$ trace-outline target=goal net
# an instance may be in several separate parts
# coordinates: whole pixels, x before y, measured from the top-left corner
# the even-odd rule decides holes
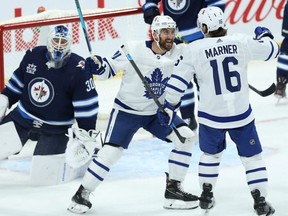
[[[88,57],[89,53],[78,15],[77,10],[70,11],[56,10],[52,10],[33,15],[20,17],[0,23],[0,90],[2,90],[5,82],[9,79],[13,72],[18,66],[27,49],[33,48],[38,45],[46,45],[47,37],[51,25],[64,24],[68,26],[72,31],[72,36],[73,40],[72,51],[84,57]],[[121,9],[115,9],[111,10],[107,9],[83,10],[83,13],[93,53],[105,56],[111,56],[120,46],[124,41],[134,39],[146,39],[148,26],[144,23],[141,8],[125,8]]]

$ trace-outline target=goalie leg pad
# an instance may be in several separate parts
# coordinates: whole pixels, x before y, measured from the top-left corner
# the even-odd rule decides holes
[[[192,155],[192,148],[195,138],[195,134],[191,129],[186,126],[182,126],[178,128],[177,128],[179,132],[182,136],[186,137],[186,139],[184,143],[181,142],[174,132],[173,132],[167,136],[167,139],[171,140],[173,143],[175,147],[174,148],[170,153],[168,162],[169,164],[169,174],[170,178],[181,182],[184,181],[186,175],[191,161]]]
[[[56,155],[44,155],[46,156],[41,155],[33,156],[31,169],[30,180],[31,185],[56,185],[72,181],[73,180],[84,175],[85,171],[88,166],[88,164],[82,166],[78,168],[73,168],[65,162],[65,154],[60,154]]]
[[[5,115],[7,109],[9,105],[8,97],[6,95],[0,94],[0,124]]]
[[[112,146],[108,144],[105,144],[102,149],[101,148],[98,152],[97,157],[92,160],[85,174],[83,179],[82,184],[84,188],[90,191],[94,191],[97,186],[102,182],[110,170],[111,167],[119,160],[122,155],[123,151],[123,147],[118,147]]]
[[[19,137],[15,126],[13,122],[12,121],[4,124],[0,125],[0,150],[1,148],[0,155],[0,160],[2,160],[8,157],[9,156],[19,152],[22,148],[23,147],[21,141]]]

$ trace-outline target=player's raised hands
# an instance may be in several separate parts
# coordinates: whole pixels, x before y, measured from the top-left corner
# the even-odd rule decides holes
[[[265,27],[261,27],[259,26],[257,27],[256,27],[254,31],[255,35],[255,39],[258,40],[259,40],[264,37],[268,37],[272,39],[274,38],[274,37],[269,29]]]
[[[153,20],[155,16],[160,15],[160,14],[157,4],[156,4],[152,2],[149,2],[145,3],[142,7],[144,20],[145,22],[146,23],[151,25]]]

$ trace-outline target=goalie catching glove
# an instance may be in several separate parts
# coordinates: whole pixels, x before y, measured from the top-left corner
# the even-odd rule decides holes
[[[67,164],[71,166],[72,167],[77,168],[82,166],[88,162],[91,158],[96,150],[100,148],[100,144],[96,141],[96,139],[100,132],[98,132],[94,130],[90,130],[87,132],[86,130],[78,128],[69,128],[68,130],[68,134],[66,134],[69,138],[69,139],[65,153],[66,159]]]

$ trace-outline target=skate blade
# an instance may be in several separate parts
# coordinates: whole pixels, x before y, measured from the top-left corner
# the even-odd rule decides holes
[[[197,208],[199,204],[198,201],[186,201],[170,199],[165,199],[163,207],[164,209],[185,210],[193,209]]]
[[[208,216],[213,208],[214,208],[216,203],[214,197],[212,200],[212,205],[206,209],[201,209],[201,216]]]
[[[202,209],[201,212],[201,216],[208,216],[210,212],[210,209]]]
[[[278,106],[288,105],[288,98],[286,97],[282,98],[277,98],[277,101],[275,105]]]
[[[79,204],[73,201],[72,201],[70,205],[67,209],[69,211],[73,213],[79,214],[83,214],[87,212],[89,209],[90,208],[84,205]]]

